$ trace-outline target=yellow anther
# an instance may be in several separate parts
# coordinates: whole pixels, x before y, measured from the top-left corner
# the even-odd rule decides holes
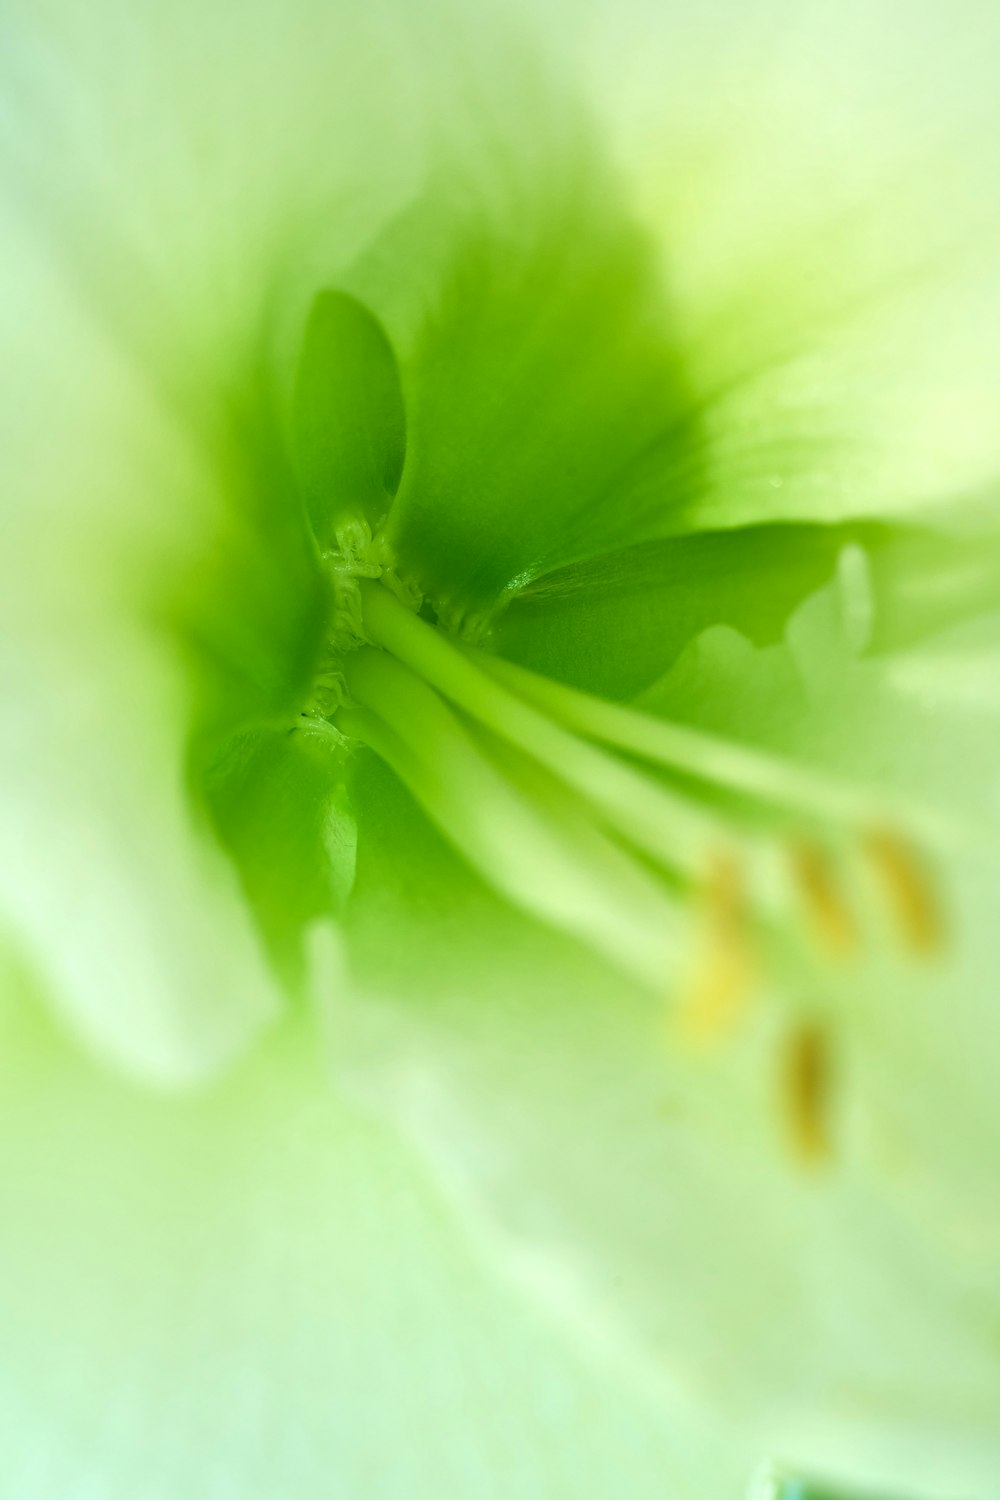
[[[858,930],[854,915],[839,889],[829,857],[823,848],[811,842],[797,842],[790,850],[794,876],[805,903],[808,915],[818,941],[834,957],[845,958],[857,949],[859,940]]]
[[[781,1060],[781,1087],[782,1105],[789,1135],[796,1155],[805,1162],[816,1165],[829,1158],[832,1152],[829,1115],[831,1102],[832,1072],[829,1041],[826,1033],[815,1021],[798,1024],[786,1039]]]
[[[864,838],[864,848],[876,873],[883,885],[900,932],[909,949],[917,955],[927,956],[940,950],[944,943],[945,931],[943,914],[926,872],[915,853],[900,834],[889,827],[868,830]]]
[[[713,858],[700,894],[703,932],[694,970],[681,995],[678,1014],[681,1034],[687,1041],[702,1044],[713,1042],[727,1036],[741,1020],[753,985],[754,967],[747,927],[743,873],[737,859],[724,852]]]

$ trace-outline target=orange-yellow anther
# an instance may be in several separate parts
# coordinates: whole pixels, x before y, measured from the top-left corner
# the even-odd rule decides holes
[[[798,842],[792,846],[791,853],[793,872],[816,937],[829,954],[837,958],[845,958],[857,949],[859,937],[855,917],[838,886],[829,856],[820,846],[810,842]]]
[[[915,853],[900,834],[890,828],[877,828],[868,831],[864,839],[864,847],[872,865],[884,888],[901,935],[911,951],[918,955],[927,956],[941,949],[945,936],[943,913],[926,872]]]
[[[681,996],[679,1011],[680,1030],[686,1040],[701,1044],[713,1042],[729,1034],[742,1017],[753,983],[753,961],[747,928],[743,872],[737,860],[729,853],[721,853],[712,860],[701,892],[702,936],[693,972]]]
[[[816,1022],[802,1022],[786,1038],[781,1061],[781,1090],[783,1111],[789,1135],[796,1155],[805,1162],[816,1165],[831,1156],[830,1113],[832,1074],[829,1040],[825,1031]]]

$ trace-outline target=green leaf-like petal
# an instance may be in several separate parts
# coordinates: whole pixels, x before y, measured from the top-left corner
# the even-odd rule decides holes
[[[873,651],[898,649],[1000,605],[1000,543],[982,512],[954,507],[938,517],[940,528],[875,522],[832,525],[782,524],[693,533],[640,544],[546,574],[515,593],[493,627],[490,647],[527,667],[610,699],[626,699],[641,693],[666,671],[689,641],[713,625],[728,625],[760,646],[778,641],[794,608],[831,577],[846,547],[865,550],[864,587],[870,596],[858,605],[871,616],[860,627]]]
[[[660,676],[692,637],[713,624],[728,623],[760,643],[778,639],[794,605],[828,578],[842,545],[857,532],[837,527],[781,525],[685,535],[637,544],[544,575],[515,594],[494,627],[491,644],[499,653],[535,670],[612,699],[630,699]]]
[[[303,494],[312,529],[321,547],[328,548],[343,525],[363,520],[373,532],[383,518],[400,481],[405,451],[405,417],[399,374],[392,349],[383,328],[363,305],[344,292],[326,291],[318,295],[309,316],[295,390],[294,407],[294,438]]]
[[[345,788],[344,746],[337,736],[303,720],[300,727],[247,731],[232,738],[205,773],[205,795],[221,840],[236,864],[260,928],[283,975],[292,982],[301,979],[304,931],[314,918],[340,910],[354,877],[355,825]]]

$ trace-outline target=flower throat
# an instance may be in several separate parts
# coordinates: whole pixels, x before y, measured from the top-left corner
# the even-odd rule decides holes
[[[444,836],[490,887],[527,914],[575,937],[649,992],[669,998],[671,1015],[688,1037],[705,1042],[731,1033],[756,990],[777,980],[789,994],[822,992],[821,964],[840,962],[882,939],[872,910],[883,908],[887,932],[917,953],[930,953],[941,940],[940,914],[912,845],[946,837],[920,813],[753,748],[600,699],[507,662],[477,645],[485,637],[449,615],[423,618],[421,594],[400,574],[388,535],[408,449],[402,382],[390,338],[371,311],[345,292],[324,291],[316,298],[308,321],[294,399],[295,446],[306,517],[331,576],[333,607],[325,666],[318,674],[307,718],[371,749],[393,770]],[[800,1033],[790,1050],[800,1140],[821,1141],[822,1048],[815,1035]],[[880,901],[869,901],[864,882],[880,886]]]

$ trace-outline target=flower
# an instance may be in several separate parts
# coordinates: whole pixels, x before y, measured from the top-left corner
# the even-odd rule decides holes
[[[633,1422],[645,1437],[627,1492],[736,1490],[762,1458],[852,1484],[983,1491],[998,1459],[997,1115],[990,910],[996,896],[997,354],[985,331],[996,308],[996,153],[985,37],[930,9],[900,26],[890,10],[656,14],[641,4],[519,19],[471,6],[132,9],[104,0],[97,9],[11,7],[4,50],[5,338],[15,379],[5,397],[3,918],[9,958],[6,1216],[20,1490],[140,1493],[163,1457],[172,1492],[419,1493],[506,1494],[546,1483],[535,1445],[510,1436],[552,1389],[607,1404],[596,1430],[559,1437],[556,1487],[613,1493]],[[463,1399],[443,1353],[467,1362],[479,1337],[509,1352],[500,1398]],[[493,1274],[527,1289],[572,1335],[568,1347],[476,1268],[456,1218]]]

